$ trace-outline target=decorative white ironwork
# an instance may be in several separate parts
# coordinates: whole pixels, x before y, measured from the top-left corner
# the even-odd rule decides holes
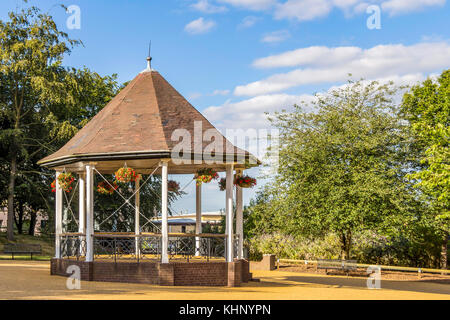
[[[119,207],[111,214],[98,224],[98,228],[99,227],[110,218],[116,214],[121,208],[127,204],[133,208],[135,210],[137,210],[135,205],[133,205],[130,201],[141,189],[149,180],[157,170],[160,166],[159,164],[149,175],[145,181],[141,184],[140,185],[128,199],[123,196],[118,190],[114,188],[111,184],[98,170],[94,168],[94,169],[100,176],[124,201]],[[139,211],[140,216],[144,217],[147,221],[141,228],[145,226],[149,223],[158,230],[161,231],[157,225],[155,224],[149,219],[141,212]],[[153,193],[154,193],[159,197],[157,193],[150,189]]]
[[[66,192],[63,192],[67,205],[66,205],[68,210],[71,214],[73,220],[76,224],[78,228],[79,227],[79,223],[77,219],[76,218],[71,206],[73,199],[79,184],[79,180],[77,180],[77,182],[70,198],[70,201],[69,198],[67,196]],[[64,229],[67,228],[69,221],[64,221],[65,224]],[[67,229],[66,231],[68,231]]]

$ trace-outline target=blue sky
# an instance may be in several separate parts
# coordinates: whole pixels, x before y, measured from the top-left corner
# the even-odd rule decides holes
[[[53,15],[59,26],[73,38],[82,40],[85,47],[77,47],[65,61],[67,65],[78,67],[85,66],[103,75],[117,73],[121,82],[130,80],[145,67],[148,43],[152,41],[153,66],[181,93],[220,129],[233,128],[267,128],[264,113],[286,108],[303,99],[308,100],[314,92],[326,91],[333,86],[345,84],[347,72],[368,79],[392,79],[400,83],[414,83],[450,67],[450,9],[445,0],[182,0],[163,1],[149,0],[120,1],[116,0],[30,0],[30,5],[36,5]],[[224,208],[224,195],[211,186],[205,187],[205,197],[213,201],[202,201],[205,212]],[[81,9],[81,29],[67,29],[66,22],[69,14],[55,4],[76,5]],[[368,29],[366,22],[371,15],[365,12],[370,4],[380,9],[381,29]],[[7,12],[23,6],[23,2],[18,0],[1,0],[0,5],[0,19],[7,19]],[[174,209],[193,211],[195,203],[191,189],[189,195],[174,205]],[[253,191],[245,194],[246,203],[252,195]]]

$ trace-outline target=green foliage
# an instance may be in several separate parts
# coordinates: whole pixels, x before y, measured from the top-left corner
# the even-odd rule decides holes
[[[277,113],[270,119],[280,131],[279,169],[272,183],[266,188],[262,207],[263,213],[271,216],[262,219],[267,230],[277,229],[294,236],[304,235],[318,237],[330,232],[338,235],[343,257],[350,255],[353,234],[366,229],[377,229],[386,217],[400,215],[409,210],[415,201],[405,181],[406,167],[405,157],[408,145],[403,123],[398,119],[396,106],[393,100],[398,89],[391,83],[382,85],[376,82],[365,84],[360,80],[328,93],[317,96],[317,102],[303,106],[314,111],[306,112],[299,106],[295,106],[294,111]]]
[[[403,99],[402,108],[405,117],[409,122],[418,144],[422,152],[419,159],[422,166],[408,176],[415,182],[417,187],[427,195],[437,220],[436,222],[440,225],[442,230],[448,233],[450,229],[450,150],[449,146],[450,132],[450,70],[445,70],[436,81],[428,79],[421,84],[413,87],[411,91],[405,94]]]
[[[8,22],[0,21],[0,148],[2,152],[0,171],[0,180],[3,185],[12,184],[12,188],[1,188],[1,201],[7,199],[20,224],[24,216],[24,209],[35,213],[39,210],[48,214],[49,222],[47,232],[52,232],[53,226],[54,197],[50,191],[50,184],[54,177],[54,172],[37,166],[37,161],[59,149],[113,98],[121,88],[116,81],[116,75],[102,77],[86,68],[77,69],[63,66],[63,59],[80,41],[72,40],[63,32],[59,31],[51,16],[41,13],[38,8],[33,7],[18,13],[10,13]],[[99,228],[108,231],[131,231],[134,227],[134,209],[127,205],[121,207],[124,199],[117,194],[103,195],[96,193],[95,209],[97,225],[106,220]],[[153,177],[141,190],[141,210],[148,219],[154,216],[160,211],[161,182],[159,177]],[[66,206],[65,213],[68,223],[64,227],[66,231],[77,231],[77,226],[73,219],[77,214],[78,195],[75,188],[69,193],[64,195],[69,199],[73,198],[71,211]],[[120,190],[126,198],[133,196],[134,190],[132,184],[121,184]],[[178,196],[169,191],[169,203]],[[142,218],[141,226],[148,221]],[[102,179],[97,176],[98,183]]]
[[[8,218],[8,239],[12,239],[12,221],[15,213],[20,215],[23,207],[32,212],[45,209],[52,214],[53,208],[53,198],[48,187],[53,179],[53,173],[37,166],[36,162],[51,153],[56,151],[65,143],[96,113],[114,96],[118,89],[115,75],[103,77],[85,68],[81,69],[67,68],[62,65],[63,60],[80,41],[69,39],[66,33],[59,31],[51,16],[41,13],[38,8],[32,7],[18,13],[10,12],[8,21],[0,21],[0,148],[1,152],[0,161],[1,203],[7,199],[8,209],[13,215]]]
[[[384,265],[392,265],[418,267],[439,267],[439,259],[438,259],[440,248],[440,240],[435,234],[431,233],[426,229],[420,229],[424,233],[409,234],[404,232],[391,237],[370,231],[359,232],[354,235],[354,244],[350,258],[355,259],[360,263]],[[249,248],[249,259],[255,261],[261,260],[263,254],[276,254],[277,258],[301,260],[332,259],[339,259],[341,251],[339,236],[333,233],[330,233],[323,237],[310,238],[301,236],[296,237],[279,233],[258,235],[248,240],[247,245]]]
[[[302,260],[313,260],[321,258],[330,259],[339,259],[340,253],[339,238],[334,234],[330,234],[323,238],[314,239],[303,237],[295,237],[291,235],[285,235],[281,233],[275,233],[271,234],[265,234],[251,238],[248,242],[247,246],[249,247],[249,259],[258,261],[262,258],[262,254],[275,254],[278,258]]]
[[[448,139],[450,70],[446,70],[437,81],[428,80],[406,93],[399,109],[394,99],[398,92],[393,84],[380,85],[375,82],[364,84],[360,81],[317,97],[318,101],[310,105],[295,106],[294,111],[277,113],[271,117],[273,124],[280,129],[280,166],[271,183],[265,186],[250,203],[245,227],[249,242],[251,257],[257,257],[263,253],[275,253],[280,257],[295,259],[341,258],[353,258],[363,263],[389,264],[422,267],[446,267],[449,212],[448,208],[449,162]]]
[[[418,228],[422,233],[417,232],[412,234],[403,232],[393,236],[387,236],[368,231],[362,232],[355,237],[355,244],[352,257],[362,263],[384,265],[391,265],[415,267],[430,267],[434,268],[439,267],[439,263],[440,241],[439,237],[428,228]]]

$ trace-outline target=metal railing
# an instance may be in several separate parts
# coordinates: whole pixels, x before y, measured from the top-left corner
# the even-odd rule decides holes
[[[439,269],[425,268],[408,267],[402,266],[389,266],[385,265],[367,264],[363,264],[357,263],[356,266],[358,268],[362,268],[364,269],[374,265],[378,266],[382,270],[393,271],[412,272],[416,272],[420,275],[422,273],[438,273],[450,275],[450,270]],[[309,260],[285,259],[281,258],[277,260],[278,264],[281,263],[296,265],[299,264],[316,267],[318,264],[319,260]]]
[[[94,260],[114,260],[115,262],[118,260],[135,260],[139,262],[141,260],[159,260],[161,255],[161,236],[157,234],[151,235],[118,234],[117,234],[95,234],[93,243],[94,249]]]
[[[169,235],[168,248],[169,259],[184,259],[188,261],[194,257],[206,259],[208,261],[213,258],[221,258],[225,259],[226,247],[226,236],[219,234],[173,234]]]
[[[149,233],[145,233],[138,235],[127,233],[119,234],[115,233],[94,234],[94,259],[99,260],[132,260],[136,261],[147,260],[153,260],[157,261],[161,260],[162,242],[161,234]],[[209,261],[212,259],[225,259],[226,236],[221,234],[183,234],[169,234],[168,243],[168,254],[170,260],[185,260],[189,262],[192,258]]]
[[[233,237],[233,257],[239,257],[240,238],[240,236],[238,234],[234,234]]]
[[[93,252],[95,260],[131,261],[152,260],[157,261],[161,260],[162,242],[161,234],[153,233],[145,233],[138,235],[131,233],[96,233],[93,237]],[[211,259],[218,260],[226,259],[226,242],[227,236],[223,234],[198,234],[170,233],[168,240],[168,250],[169,260],[184,260],[189,261],[193,259],[210,261]],[[86,257],[86,235],[78,233],[68,233],[60,235],[60,254],[62,258],[82,260]],[[238,235],[234,235],[233,242],[233,249],[234,257],[238,257],[239,241]]]
[[[85,235],[80,233],[68,233],[60,235],[60,255],[62,258],[71,259],[81,260],[85,258],[86,252],[86,242]]]

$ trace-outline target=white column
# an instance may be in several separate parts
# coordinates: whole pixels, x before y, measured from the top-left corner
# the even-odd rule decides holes
[[[79,177],[79,216],[78,220],[79,228],[78,232],[84,235],[86,231],[86,211],[85,184],[85,174],[80,172]],[[83,241],[85,238],[85,236],[80,236],[80,253],[83,254],[83,252],[84,248]],[[87,253],[85,252],[84,252],[85,255]]]
[[[243,230],[243,191],[241,187],[237,186],[236,187],[236,234],[237,234],[239,238],[238,253],[238,259],[243,259],[243,241],[244,237]],[[242,171],[240,169],[237,173],[239,177],[240,176],[242,175]]]
[[[93,239],[94,231],[94,189],[93,182],[94,184],[93,166],[87,164],[86,169],[86,262],[92,262],[94,257],[94,237]]]
[[[56,174],[56,181],[55,204],[55,258],[61,258],[61,241],[60,236],[62,232],[62,221],[63,201],[63,195],[62,193],[63,191],[59,184],[58,180],[58,176],[59,176],[61,172],[57,171]]]
[[[201,197],[202,185],[200,184],[201,185],[196,185],[196,234],[201,234],[202,232],[202,216]],[[200,257],[200,241],[201,241],[200,237],[196,237],[196,251],[195,255]]]
[[[162,218],[161,222],[162,242],[161,263],[169,263],[168,254],[168,195],[168,161],[161,161],[162,171],[162,181],[161,210]]]
[[[233,262],[233,203],[233,164],[227,164],[226,169],[226,222],[227,244],[227,248],[226,252],[228,257],[226,258],[227,262]]]
[[[135,234],[136,236],[140,235],[140,194],[139,190],[140,186],[140,180],[136,178],[135,185]],[[135,239],[135,249],[136,257],[139,258],[140,256],[139,239],[137,236]]]

